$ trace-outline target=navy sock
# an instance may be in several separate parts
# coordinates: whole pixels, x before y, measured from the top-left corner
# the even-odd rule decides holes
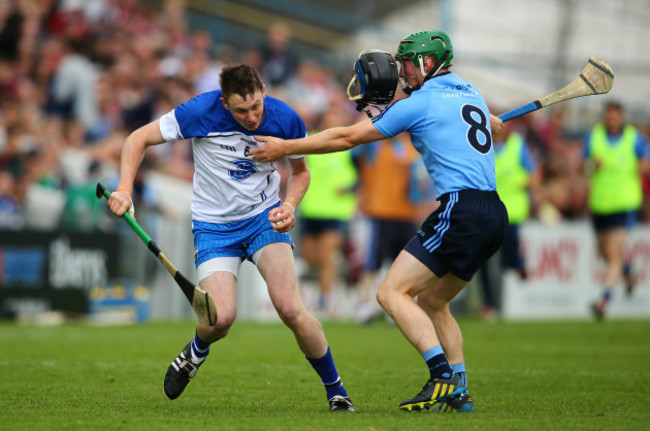
[[[610,288],[606,286],[604,289],[602,296],[602,300],[606,302],[607,302],[610,300],[611,296],[611,288]]]
[[[193,340],[191,345],[192,351],[193,362],[198,363],[202,363],[205,358],[210,352],[209,348],[211,343],[206,342],[199,338],[198,333],[195,333],[195,336]]]
[[[451,367],[454,372],[454,373],[459,375],[462,383],[466,388],[467,386],[467,377],[466,373],[465,364],[464,363],[460,363],[458,364],[452,364]]]
[[[317,359],[306,357],[306,358],[318,374],[326,390],[328,400],[337,395],[347,397],[348,395],[342,383],[335,366],[329,346],[327,352],[323,357]]]
[[[438,345],[421,354],[430,371],[430,379],[440,378],[447,379],[451,378],[453,375],[453,371],[447,359],[441,346]]]
[[[631,266],[630,262],[625,262],[623,266],[623,273],[625,277],[629,277],[631,274],[632,273]]]

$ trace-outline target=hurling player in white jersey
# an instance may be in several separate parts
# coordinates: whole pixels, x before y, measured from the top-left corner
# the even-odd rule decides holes
[[[209,353],[210,344],[225,337],[236,317],[236,278],[242,261],[247,258],[256,265],[266,282],[271,300],[281,319],[293,332],[299,347],[322,380],[331,412],[351,412],[354,407],[340,379],[321,325],[305,308],[299,294],[289,231],[295,224],[294,212],[308,188],[310,175],[304,156],[299,155],[288,158],[291,170],[284,202],[279,197],[280,176],[274,163],[255,161],[248,153],[259,145],[252,135],[259,134],[291,139],[307,136],[305,126],[298,115],[284,102],[266,95],[257,71],[248,65],[225,67],[220,74],[220,90],[204,93],[180,105],[165,115],[133,132],[126,140],[121,158],[119,187],[111,194],[108,204],[110,209],[119,216],[132,209],[131,194],[135,175],[147,147],[175,140],[192,139],[194,166],[192,213],[197,272],[201,288],[213,296],[217,310],[217,322],[213,327],[198,323],[193,337],[169,366],[164,379],[164,392],[169,399],[176,399],[181,394]]]
[[[449,71],[453,57],[451,41],[444,32],[435,30],[411,34],[400,42],[395,59],[384,51],[370,50],[362,53],[355,65],[355,76],[348,89],[349,98],[372,105],[389,103],[398,81],[407,97],[389,104],[381,114],[348,127],[332,128],[303,139],[282,141],[274,137],[255,137],[266,143],[253,152],[258,161],[274,161],[290,154],[311,154],[347,150],[358,145],[386,139],[403,132],[409,132],[414,146],[421,154],[430,176],[434,179],[440,205],[427,219],[415,236],[399,254],[379,288],[377,298],[380,304],[394,320],[404,335],[423,357],[429,371],[429,379],[417,395],[402,402],[399,406],[404,411],[422,410],[472,412],[475,406],[468,392],[460,330],[447,305],[467,284],[477,270],[501,245],[508,222],[507,212],[497,193],[491,130],[498,130],[502,124],[498,118],[491,116],[480,92],[471,84]],[[350,95],[356,78],[360,95]],[[399,72],[395,62],[402,64]]]

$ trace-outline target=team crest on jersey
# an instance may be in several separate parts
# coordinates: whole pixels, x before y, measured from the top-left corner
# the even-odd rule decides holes
[[[228,172],[230,177],[236,180],[244,180],[259,170],[256,167],[254,162],[249,160],[234,160],[232,163],[236,165],[238,169],[230,169]]]

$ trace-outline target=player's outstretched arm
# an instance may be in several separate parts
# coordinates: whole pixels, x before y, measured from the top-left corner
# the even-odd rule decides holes
[[[265,144],[250,152],[255,159],[262,162],[275,162],[288,155],[315,154],[329,153],[348,150],[358,145],[381,140],[386,138],[374,126],[370,119],[366,119],[349,127],[337,127],[331,128],[305,138],[290,140],[283,140],[275,137],[255,136],[256,140]]]

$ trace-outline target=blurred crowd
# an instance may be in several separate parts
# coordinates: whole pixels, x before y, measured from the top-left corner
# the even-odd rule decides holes
[[[359,114],[345,96],[346,79],[313,59],[296,57],[292,49],[292,35],[289,27],[281,23],[270,23],[263,45],[255,48],[234,50],[213,39],[208,32],[188,28],[183,2],[176,0],[161,1],[159,8],[153,9],[136,0],[9,0],[0,3],[0,229],[18,229],[29,227],[80,229],[101,228],[103,209],[94,196],[94,186],[98,179],[114,184],[117,178],[121,148],[128,133],[200,93],[218,88],[218,73],[224,65],[242,62],[253,65],[261,72],[269,94],[284,100],[302,116],[309,131],[318,130],[334,118],[340,126],[359,120]],[[549,109],[514,121],[513,128],[525,138],[542,172],[541,185],[533,190],[532,216],[549,222],[565,219],[579,219],[587,216],[588,177],[583,170],[583,135],[570,133],[562,109]],[[193,174],[191,146],[183,141],[151,148],[135,187],[140,199],[146,199],[146,174],[152,170],[190,182]],[[34,200],[51,203],[51,212],[32,210]],[[646,199],[641,220],[650,221],[650,199]],[[650,196],[650,178],[644,177],[644,196]]]

